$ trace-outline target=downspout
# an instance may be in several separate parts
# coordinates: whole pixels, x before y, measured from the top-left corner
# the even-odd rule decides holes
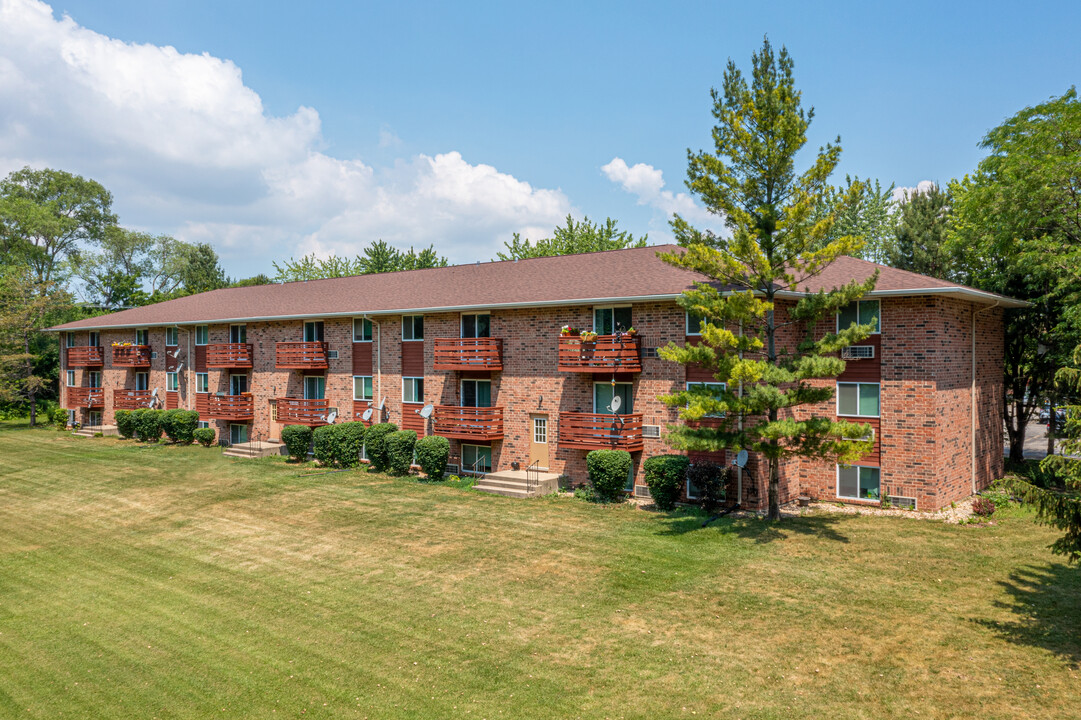
[[[974,305],[971,315],[971,386],[970,390],[971,402],[970,420],[971,470],[971,482],[972,494],[977,494],[976,425],[976,414],[977,410],[976,393],[976,315],[991,310],[999,306],[1000,301],[996,300],[993,305],[977,311]]]
[[[376,361],[377,392],[373,393],[373,407],[375,407],[375,400],[382,397],[381,376],[381,323],[372,319],[373,326],[377,329],[376,346],[377,350]],[[383,421],[382,417],[382,413],[380,413],[379,423]]]
[[[186,404],[189,411],[193,409],[192,405],[193,395],[190,385],[195,373],[189,372],[194,369],[194,360],[191,354],[191,333],[190,328],[185,327],[184,330],[187,338],[186,359],[191,367],[189,367],[189,371],[186,376],[189,379],[184,383],[188,386],[186,392]]]
[[[737,465],[737,505],[742,505],[742,494],[743,468]],[[737,420],[739,432],[743,431],[743,417],[741,413]],[[744,389],[742,379],[738,387],[738,397],[742,398]],[[741,339],[744,333],[742,319],[739,325],[739,335]],[[742,349],[738,353],[740,360],[742,360],[744,356]]]

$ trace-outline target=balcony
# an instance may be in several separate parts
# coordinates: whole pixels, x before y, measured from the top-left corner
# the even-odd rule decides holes
[[[327,345],[323,342],[277,342],[276,347],[276,367],[280,369],[328,369],[327,354]]]
[[[149,367],[151,363],[151,359],[152,351],[150,346],[140,345],[142,346],[112,346],[113,358],[112,363],[114,367]]]
[[[576,336],[560,336],[558,348],[558,370],[562,372],[641,372],[640,349],[640,341],[638,336],[630,336],[601,335],[588,342]]]
[[[105,394],[103,388],[77,387],[67,387],[66,390],[67,409],[92,408],[103,408]]]
[[[149,407],[152,401],[152,392],[149,390],[138,390],[114,389],[113,409],[119,409],[132,410],[145,408]]]
[[[82,347],[72,347],[66,348],[66,367],[101,367],[104,363],[104,352],[102,347],[98,346],[84,346]]]
[[[629,414],[623,415],[565,412],[560,412],[559,417],[558,442],[560,447],[580,448],[589,450],[600,449],[614,449],[630,451],[642,450],[644,446],[642,435],[643,414]]]
[[[467,370],[502,371],[502,338],[437,338],[434,342],[434,370],[439,371]]]
[[[212,344],[207,346],[206,357],[206,367],[211,368],[250,368],[254,365],[252,361],[253,355],[252,344],[240,343],[230,343],[226,344]]]
[[[250,421],[254,419],[254,398],[250,395],[223,395],[209,394],[206,399],[206,409],[200,413],[210,418],[234,421]]]
[[[278,398],[276,402],[277,411],[276,422],[284,424],[293,424],[315,426],[319,426],[327,424],[326,418],[329,411],[329,401],[325,399]]]
[[[435,408],[434,421],[434,435],[463,440],[489,441],[502,439],[504,435],[503,408],[497,407],[468,407],[439,405]]]

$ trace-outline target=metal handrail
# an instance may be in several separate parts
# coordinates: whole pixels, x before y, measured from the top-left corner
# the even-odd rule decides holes
[[[477,470],[477,466],[483,462],[484,458],[480,456],[471,466],[471,473],[474,478],[478,477],[479,474]]]
[[[526,468],[526,487],[527,493],[530,497],[539,485],[539,464],[540,460],[538,458]]]

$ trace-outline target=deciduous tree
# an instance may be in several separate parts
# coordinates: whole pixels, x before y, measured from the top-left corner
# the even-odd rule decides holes
[[[304,256],[297,260],[291,258],[281,264],[274,262],[273,266],[277,274],[274,280],[278,282],[289,282],[310,280],[447,266],[447,259],[438,255],[433,246],[423,249],[418,254],[412,246],[406,251],[397,249],[380,239],[365,248],[363,255],[358,255],[353,259],[336,257],[319,258],[313,254]]]
[[[607,218],[603,226],[590,221],[588,217],[577,223],[569,213],[564,225],[554,228],[553,237],[532,242],[527,239],[523,240],[518,233],[514,233],[512,242],[504,242],[506,252],[497,253],[498,260],[510,260],[573,254],[622,249],[630,247],[645,247],[648,235],[636,238],[629,232],[619,230],[615,220]]]
[[[822,201],[816,213],[816,220],[833,215],[834,221],[832,227],[826,238],[826,242],[847,236],[863,237],[864,245],[858,252],[858,256],[876,263],[888,263],[895,241],[895,203],[892,196],[894,184],[884,189],[879,180],[870,181],[846,176],[844,185],[829,188],[822,196]]]

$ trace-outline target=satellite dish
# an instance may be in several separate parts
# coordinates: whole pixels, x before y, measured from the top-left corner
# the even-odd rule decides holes
[[[621,397],[615,394],[612,399],[610,404],[609,409],[613,414],[617,413],[621,406],[622,402]]]
[[[180,372],[183,368],[184,365],[183,362],[179,362],[176,368],[175,372]]]
[[[373,409],[369,407],[363,413],[361,418],[365,421],[369,421],[373,413]]]
[[[326,420],[328,424],[333,424],[336,420],[338,415],[337,411],[332,411],[326,416]]]
[[[386,398],[385,396],[378,407],[379,410],[381,411],[385,408]]]
[[[742,468],[746,467],[747,462],[749,456],[747,450],[744,449],[739,451],[735,459],[735,463],[738,467]]]
[[[151,397],[155,400],[157,400],[158,396],[159,390],[158,388],[153,388]]]
[[[423,419],[427,419],[431,416],[434,411],[434,405],[430,404],[426,404],[422,409],[416,411]]]

